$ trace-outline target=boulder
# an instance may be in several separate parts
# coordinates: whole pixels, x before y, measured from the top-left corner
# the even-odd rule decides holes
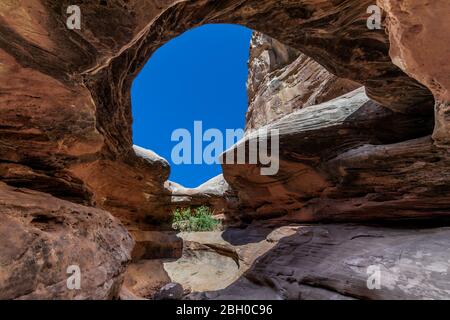
[[[162,287],[156,295],[155,295],[154,299],[157,300],[181,300],[184,294],[184,290],[182,286],[178,283],[169,283]]]
[[[118,297],[127,264],[130,260],[134,243],[130,235],[118,220],[105,211],[64,201],[47,194],[30,190],[10,187],[0,182],[0,266],[0,299],[112,299]],[[70,277],[80,275],[80,286],[73,286]]]
[[[423,0],[413,1],[377,0],[378,4],[385,10],[387,17],[387,27],[391,44],[390,49],[390,55],[393,62],[409,75],[428,87],[434,95],[435,101],[435,111],[436,125],[433,135],[436,144],[448,148],[450,141],[449,137],[450,121],[450,66],[448,62],[450,55],[450,34],[446,31],[450,30],[450,3],[445,0],[437,0],[433,1]]]

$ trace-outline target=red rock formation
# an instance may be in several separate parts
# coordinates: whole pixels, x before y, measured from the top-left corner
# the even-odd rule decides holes
[[[193,207],[206,206],[212,209],[215,215],[219,215],[232,210],[234,202],[236,202],[235,195],[222,175],[218,175],[199,186],[195,188],[186,188],[174,182],[170,181],[166,181],[166,187],[171,190],[172,193],[171,204],[173,208]]]
[[[185,30],[202,24],[224,22],[242,24],[276,38],[283,43],[307,54],[338,76],[364,84],[370,97],[391,109],[416,114],[417,110],[426,113],[431,111],[431,96],[428,90],[406,75],[392,63],[388,55],[388,38],[381,30],[371,31],[366,28],[366,10],[371,1],[353,0],[338,4],[328,1],[288,1],[282,5],[273,0],[240,2],[231,0],[218,3],[199,1],[169,1],[161,5],[151,1],[129,1],[125,6],[119,1],[111,1],[103,6],[94,2],[81,5],[83,19],[82,30],[69,30],[66,25],[68,1],[50,2],[40,0],[30,0],[25,7],[16,1],[1,5],[0,55],[3,62],[1,71],[2,81],[0,87],[2,92],[0,126],[0,161],[10,164],[1,179],[9,179],[10,184],[48,192],[56,196],[78,202],[98,205],[117,214],[126,223],[158,220],[167,215],[168,194],[161,182],[160,168],[151,164],[144,165],[132,149],[130,99],[131,82],[145,62],[157,48]]]
[[[132,239],[124,227],[106,211],[73,203],[55,198],[47,194],[23,189],[15,189],[0,182],[0,266],[0,299],[109,299],[118,297],[123,278],[123,274],[131,256],[131,250],[134,244]],[[80,289],[68,290],[67,281],[71,274],[67,273],[68,267],[74,265],[80,267],[81,285]]]
[[[448,158],[447,152],[436,148],[431,139],[407,140],[431,133],[430,123],[426,121],[420,125],[420,117],[408,124],[402,121],[403,125],[386,114],[380,118],[378,124],[372,123],[371,127],[379,133],[389,130],[392,140],[365,141],[364,127],[357,129],[359,116],[365,113],[363,108],[352,116],[348,115],[355,127],[350,143],[339,134],[342,128],[335,125],[335,132],[329,133],[327,138],[334,143],[325,145],[311,130],[312,121],[301,115],[323,117],[312,110],[307,113],[296,113],[281,119],[268,128],[291,128],[281,135],[282,153],[279,174],[273,177],[262,177],[259,173],[259,166],[224,166],[224,176],[238,193],[241,209],[251,217],[289,213],[292,218],[304,221],[330,219],[335,220],[387,218],[397,217],[446,216],[447,197],[446,192],[450,185],[445,174]],[[434,94],[436,101],[436,120],[433,136],[435,145],[447,147],[448,132],[446,110],[449,103],[448,89],[450,85],[448,62],[450,55],[446,31],[449,27],[445,8],[449,8],[448,2],[436,1],[400,1],[380,0],[379,2],[387,12],[387,24],[391,41],[390,56],[397,65],[430,89]],[[311,152],[308,145],[298,141],[297,135],[303,127],[314,148],[322,147]],[[292,60],[290,51],[281,51],[277,43],[272,50],[287,61]],[[265,107],[270,105],[270,99],[268,104],[259,107],[263,116],[267,114]],[[326,128],[319,124],[320,129],[316,128],[321,134],[325,134]],[[265,99],[265,92],[251,100]],[[262,65],[257,63],[256,72],[260,71]],[[272,100],[277,96],[267,95]],[[250,80],[250,90],[254,87]],[[422,129],[421,133],[413,127]],[[373,119],[377,118],[376,112]]]
[[[431,119],[395,113],[370,101],[361,88],[329,102],[296,111],[266,126],[267,131],[279,130],[279,171],[273,175],[261,175],[261,164],[223,164],[224,176],[239,198],[239,214],[244,220],[265,217],[289,215],[285,218],[299,221],[350,220],[369,220],[398,217],[428,217],[445,215],[445,208],[449,203],[445,192],[450,180],[437,178],[438,170],[447,165],[448,153],[436,149],[429,138],[409,140],[430,134],[432,125]],[[256,131],[247,136],[227,153],[234,153],[237,148],[245,148],[248,160],[249,140],[259,139],[260,133]]]
[[[170,191],[164,187],[164,182],[168,179],[170,167],[167,161],[151,151],[139,147],[134,145],[131,151],[119,161],[115,161],[108,159],[99,159],[95,161],[83,163],[74,163],[67,170],[78,179],[84,182],[93,194],[93,200],[96,205],[110,211],[116,216],[127,226],[129,230],[146,229],[148,224],[158,224],[170,220],[169,211],[167,205],[170,201]]]
[[[435,111],[436,123],[433,138],[437,144],[447,147],[449,143],[450,101],[450,67],[449,63],[450,55],[450,33],[450,21],[449,17],[450,7],[450,2],[443,0],[431,1],[427,0],[409,1],[378,0],[379,4],[386,10],[388,17],[388,27],[391,45],[390,54],[392,61],[408,74],[426,86],[433,92],[436,102]]]

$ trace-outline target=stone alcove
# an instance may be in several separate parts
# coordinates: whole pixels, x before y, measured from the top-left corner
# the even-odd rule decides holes
[[[140,171],[142,181],[157,180],[147,194],[147,198],[124,199],[123,192],[110,190],[113,194],[96,190],[95,183],[117,185],[106,169],[116,170],[117,162],[130,167],[130,175],[136,175],[135,165],[141,160],[135,159],[131,141],[130,87],[133,79],[155,50],[175,36],[191,28],[208,23],[226,23],[241,24],[264,33],[310,56],[336,75],[365,85],[368,96],[377,102],[401,114],[410,114],[413,119],[431,117],[433,112],[433,97],[427,89],[405,74],[391,62],[388,52],[389,42],[384,30],[369,30],[366,26],[368,1],[346,1],[338,4],[290,1],[281,4],[275,1],[224,1],[219,3],[215,1],[182,2],[174,4],[164,3],[168,7],[161,8],[153,3],[129,3],[123,6],[118,3],[109,3],[106,7],[85,5],[83,32],[70,33],[66,30],[61,31],[61,36],[71,39],[70,43],[87,41],[86,46],[81,46],[73,59],[76,73],[80,75],[94,102],[96,127],[103,140],[100,154],[101,164],[89,166],[89,170],[77,164],[69,170],[90,186],[97,204],[120,215],[121,208],[115,208],[115,203],[127,203],[128,209],[122,214],[129,215],[131,207],[133,214],[148,221],[159,220],[167,214],[164,203],[168,201],[166,191],[161,188],[161,181],[165,180],[167,173],[160,169],[155,180],[155,170],[147,163],[142,166],[150,168]],[[110,13],[109,19],[95,17],[105,10]],[[114,29],[105,27],[108,23],[116,25]],[[136,183],[140,191],[146,188]],[[109,41],[114,33],[114,42]],[[89,50],[93,45],[96,50]]]

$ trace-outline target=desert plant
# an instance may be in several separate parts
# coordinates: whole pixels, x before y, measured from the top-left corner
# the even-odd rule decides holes
[[[210,231],[217,229],[220,225],[220,221],[214,218],[213,213],[210,208],[205,206],[203,206],[193,209],[189,208],[177,209],[173,212],[173,227],[175,230],[191,232]]]

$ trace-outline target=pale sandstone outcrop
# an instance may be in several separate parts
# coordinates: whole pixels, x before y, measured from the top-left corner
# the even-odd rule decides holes
[[[0,181],[0,299],[110,299],[118,297],[125,269],[131,257],[131,251],[134,244],[130,235],[117,219],[107,212],[99,209],[79,205],[53,197],[47,194],[25,189],[11,188]],[[68,268],[75,265],[80,268],[81,283],[79,289],[69,290],[67,280],[72,275],[67,273]]]
[[[247,84],[247,90],[249,102],[246,119],[246,130],[253,130],[280,118],[284,115],[291,113],[298,109],[322,103],[354,90],[360,86],[354,82],[336,77],[325,69],[312,59],[292,48],[288,47],[273,39],[263,34],[254,32],[251,43],[249,66],[249,76]]]

